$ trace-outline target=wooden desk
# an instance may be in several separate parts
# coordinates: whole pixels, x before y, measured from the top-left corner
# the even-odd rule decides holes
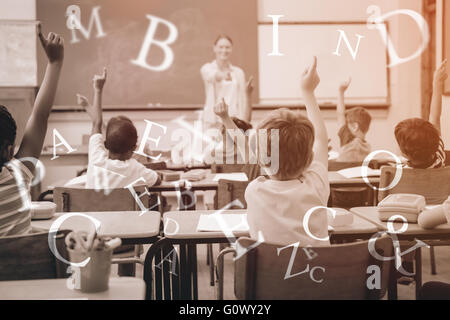
[[[413,242],[417,239],[425,242],[428,240],[450,240],[450,224],[444,224],[439,226],[434,229],[423,229],[418,224],[408,223],[408,227],[406,231],[402,233],[397,233],[396,235],[399,241],[404,241]],[[380,231],[388,231],[387,222],[380,222],[377,207],[357,207],[350,210],[350,211],[376,225]],[[415,252],[416,276],[415,274],[416,286],[416,298],[422,283],[422,271],[421,248],[419,247]],[[397,297],[397,290],[396,281],[391,281],[389,292],[395,300]],[[403,223],[401,222],[394,222],[393,225],[396,231],[402,227]]]
[[[139,211],[129,211],[125,212],[117,211],[109,212],[84,212],[81,213],[93,217],[101,222],[100,229],[98,233],[99,236],[114,237],[118,237],[122,239],[123,244],[133,244],[152,243],[159,234],[161,217],[160,213],[156,211],[150,211],[143,214]],[[75,231],[90,231],[94,230],[94,225],[89,219],[78,216],[68,218],[61,226],[60,229],[67,229]],[[35,227],[49,230],[54,221],[58,218],[67,213],[56,213],[52,219],[46,220],[33,220],[31,224]]]
[[[215,243],[226,243],[229,241],[223,232],[198,232],[197,227],[200,216],[204,214],[212,214],[218,211],[214,210],[201,210],[197,211],[173,211],[165,213],[163,219],[165,236],[153,245],[156,247],[161,246],[161,250],[166,245],[180,245],[179,257],[180,267],[180,277],[181,299],[197,299],[198,295],[197,278],[197,269],[196,244]],[[331,228],[329,232],[330,236],[331,242],[338,243],[360,239],[368,239],[378,231],[375,225],[355,215],[353,225]],[[151,267],[147,264],[154,260],[154,255],[158,254],[156,250],[151,250],[146,258],[145,272],[151,272]],[[247,210],[226,210],[222,213],[229,214],[245,214]],[[249,232],[235,232],[234,235],[237,238],[244,236],[249,236]],[[152,283],[147,283],[147,288],[151,288]]]
[[[145,283],[142,279],[129,277],[111,277],[109,283],[109,288],[107,291],[95,293],[84,293],[67,287],[67,279],[52,279],[32,280],[10,281],[0,281],[0,300],[78,300],[143,300],[145,297]]]

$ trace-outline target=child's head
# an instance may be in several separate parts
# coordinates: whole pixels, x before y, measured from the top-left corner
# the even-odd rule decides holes
[[[345,115],[346,117],[346,124],[351,133],[356,137],[360,137],[363,138],[367,133],[369,129],[371,121],[371,117],[364,107],[354,107],[347,111]]]
[[[297,111],[292,111],[285,108],[281,108],[272,112],[259,124],[258,129],[267,129],[268,144],[267,149],[269,154],[271,149],[271,137],[270,130],[274,129],[278,130],[279,143],[279,147],[278,162],[279,160],[278,170],[274,177],[281,180],[287,180],[299,178],[303,172],[311,163],[313,158],[314,128],[312,123],[304,116]],[[269,155],[273,159],[274,155]]]
[[[4,164],[10,160],[13,156],[14,146],[16,135],[16,130],[17,128],[16,123],[12,116],[4,105],[0,105],[0,170]]]
[[[106,132],[105,146],[109,151],[110,155],[121,160],[126,160],[131,158],[132,154],[136,147],[137,143],[137,131],[134,125],[131,120],[124,116],[118,116],[110,119],[107,125]]]
[[[440,144],[440,136],[438,130],[428,121],[418,118],[402,120],[395,128],[395,136],[400,149],[402,153],[408,160],[409,165],[414,168],[426,168],[433,164],[435,160],[435,156]]]

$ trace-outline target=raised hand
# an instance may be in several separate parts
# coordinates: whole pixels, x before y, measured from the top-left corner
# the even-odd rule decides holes
[[[351,77],[349,77],[347,81],[341,82],[339,86],[339,91],[341,92],[345,92],[349,86],[351,82]]]
[[[102,90],[106,81],[107,74],[107,70],[105,66],[103,69],[103,74],[101,75],[94,75],[93,81],[94,89],[97,90]]]
[[[85,108],[89,106],[90,106],[90,104],[88,100],[85,96],[78,94],[76,94],[77,98],[77,104]]]
[[[314,58],[312,65],[303,72],[301,80],[301,87],[303,91],[309,92],[313,92],[316,88],[320,82],[320,78],[319,77],[316,69],[317,65],[317,58],[315,55]]]
[[[78,94],[76,94],[77,98],[77,101],[78,105],[82,106],[88,114],[92,120],[95,120],[97,116],[93,107],[89,102],[89,101],[85,96]]]
[[[52,32],[51,31],[45,39],[44,35],[43,37],[41,24],[39,22],[38,27],[38,36],[50,63],[62,63],[64,56],[64,42],[63,38],[59,35]]]
[[[445,59],[435,71],[434,73],[433,86],[434,87],[438,89],[443,89],[443,84],[444,86],[445,81],[448,77],[447,70],[446,72],[447,64],[447,59]]]
[[[222,100],[214,106],[214,110],[215,114],[221,118],[229,117],[228,116],[228,106],[225,101],[223,97]]]
[[[251,95],[253,91],[254,88],[253,83],[253,76],[250,76],[246,84],[246,93],[249,95]]]

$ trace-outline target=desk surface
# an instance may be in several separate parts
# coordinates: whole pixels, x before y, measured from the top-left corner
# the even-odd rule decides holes
[[[198,239],[221,238],[227,238],[223,232],[198,232],[197,227],[201,214],[212,214],[218,211],[214,210],[199,210],[191,211],[172,211],[164,213],[163,217],[164,229],[164,234],[166,238],[173,239]],[[226,210],[222,213],[233,214],[241,214],[246,213],[246,210]],[[234,232],[235,237],[249,236],[249,232]],[[171,219],[177,222],[174,222],[169,219]]]
[[[109,283],[109,288],[107,291],[95,293],[84,293],[67,287],[67,279],[52,279],[32,280],[10,281],[0,281],[0,300],[72,300],[70,299],[79,300],[143,300],[145,297],[145,283],[142,279],[129,277],[111,277]]]
[[[198,210],[196,211],[173,211],[165,213],[163,217],[164,225],[165,237],[171,239],[197,239],[220,238],[225,238],[224,232],[198,232],[197,227],[199,220],[201,214],[212,214],[218,211],[214,210]],[[330,234],[340,235],[363,234],[375,234],[378,230],[376,225],[354,214],[354,220],[351,225],[338,227],[329,227]],[[228,214],[246,214],[248,210],[225,210],[221,213]],[[249,232],[234,232],[235,237],[249,236]],[[171,219],[177,222],[170,221],[170,219]]]
[[[438,235],[446,235],[446,238],[450,237],[450,224],[444,224],[440,225],[433,229],[424,229],[415,223],[409,223],[406,231],[402,233],[397,234],[400,239],[403,236],[412,236],[419,237],[424,239]],[[378,214],[377,207],[354,207],[350,211],[372,223],[376,225],[380,231],[388,231],[387,222],[383,222],[379,220],[379,216]],[[394,229],[398,230],[402,227],[403,223],[401,222],[394,222]]]
[[[363,178],[346,178],[337,172],[335,171],[329,171],[328,174],[329,185],[367,185]],[[213,181],[215,174],[209,172],[206,177],[206,178],[199,181],[191,182],[190,183],[193,189],[210,189],[217,188],[218,184],[218,181]],[[374,185],[378,185],[380,177],[368,177],[369,182]]]
[[[328,171],[328,178],[330,185],[336,186],[343,185],[366,185],[366,184],[363,178],[346,178],[337,172],[335,171]],[[210,172],[210,170],[206,170],[208,171],[205,178],[201,180],[189,182],[193,190],[216,190],[218,186],[218,181],[213,180],[215,174]],[[177,181],[163,181],[160,185],[149,187],[150,191],[177,191],[177,188],[182,187],[188,187],[184,180]],[[61,180],[47,187],[49,190],[53,190],[57,186],[59,187],[64,185],[68,181],[64,180]],[[370,183],[374,185],[378,185],[380,178],[378,177],[369,177],[368,179]]]
[[[159,235],[160,219],[160,213],[156,211],[150,211],[143,214],[139,211],[130,211],[126,212],[120,211],[112,211],[110,212],[81,212],[84,214],[99,220],[101,224],[98,235],[108,237],[118,237],[123,239],[136,238],[149,238]],[[79,216],[75,216],[69,218],[63,222],[60,229],[67,229],[75,231],[94,231],[94,224],[87,218]],[[67,213],[56,213],[52,219],[46,220],[33,220],[31,224],[35,227],[49,230],[53,222],[58,218]]]

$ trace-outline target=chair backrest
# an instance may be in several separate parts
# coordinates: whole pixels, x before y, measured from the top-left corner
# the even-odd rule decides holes
[[[125,188],[121,188],[97,191],[93,189],[76,188],[60,187],[56,187],[54,191],[54,201],[57,205],[56,212],[75,212],[98,211],[137,211],[141,210],[129,189]],[[140,197],[140,201],[148,208],[149,206],[149,200],[147,195]],[[144,187],[134,187],[134,189],[138,195],[144,192]]]
[[[219,209],[223,208],[235,200],[239,200],[244,206],[244,208],[247,208],[247,204],[245,200],[245,191],[249,183],[248,181],[236,181],[221,179],[220,178],[218,183],[217,200],[217,204],[216,208]],[[242,207],[237,206],[233,206],[227,209],[242,209]]]
[[[255,179],[259,176],[261,175],[261,169],[259,165],[255,164],[212,164],[211,167],[211,172],[214,173],[227,173],[244,172],[247,176],[249,181],[251,181]]]
[[[27,235],[0,237],[0,281],[24,280],[62,278],[67,278],[70,274],[66,273],[68,265],[57,259],[49,248],[48,238],[49,234],[46,232],[42,232]],[[61,230],[55,235],[56,247],[60,255],[67,260],[69,260],[68,255],[64,241],[65,236],[71,231],[68,230]]]
[[[372,257],[368,248],[368,240],[354,243],[335,245],[325,247],[297,248],[296,256],[292,258],[294,246],[283,248],[285,246],[266,243],[261,243],[235,260],[235,294],[238,299],[252,299],[265,300],[286,299],[299,300],[322,299],[381,299],[386,293],[389,280],[390,261],[380,261]],[[376,252],[382,256],[391,257],[393,253],[392,240],[386,235],[379,238],[375,243]],[[379,267],[379,287],[371,290],[367,287],[368,278],[375,273],[368,267],[374,265]],[[238,243],[243,249],[248,248],[255,244],[255,241],[247,238],[239,238]],[[285,278],[289,268],[291,274],[301,273],[295,276]],[[312,250],[313,252],[308,255],[305,250]]]
[[[392,188],[388,190],[379,191],[378,196],[378,200],[380,201],[390,194],[401,193],[410,193],[423,195],[425,197],[427,204],[440,204],[447,199],[450,194],[450,167],[444,167],[446,168],[428,169],[419,169],[403,168],[401,177],[398,183]],[[395,177],[396,167],[384,166],[381,169],[380,188],[385,188],[389,186]]]

